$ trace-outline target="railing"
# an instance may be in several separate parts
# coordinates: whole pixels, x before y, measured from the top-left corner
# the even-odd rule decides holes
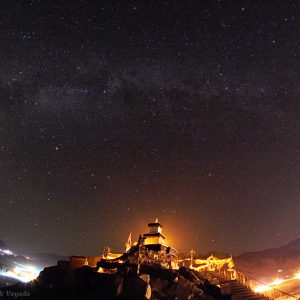
[[[282,300],[292,300],[299,299],[299,298],[293,295],[284,292],[273,287],[269,288],[268,285],[242,273],[238,271],[228,270],[220,270],[218,271],[216,270],[219,274],[226,278],[231,280],[236,279],[236,281],[250,289],[254,291],[259,290],[257,289],[261,288],[260,294],[271,299]],[[263,287],[266,287],[266,290],[263,290]]]
[[[212,255],[207,259],[208,263],[204,266],[203,270],[212,271],[221,275],[226,278],[230,280],[235,280],[246,287],[253,291],[270,299],[283,300],[296,300],[296,299],[300,300],[295,294],[292,295],[277,289],[251,277],[241,272],[235,270],[230,264],[233,265],[232,257],[228,259],[218,259]],[[193,252],[191,252],[191,258],[184,260],[188,260],[193,262],[193,255],[192,257]],[[219,264],[221,261],[222,263],[220,268]],[[228,268],[223,268],[227,264]],[[193,268],[196,270],[198,268]]]

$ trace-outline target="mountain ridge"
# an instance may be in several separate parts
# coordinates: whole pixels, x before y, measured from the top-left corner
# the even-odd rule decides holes
[[[260,256],[260,258],[265,257],[272,257],[287,256],[293,253],[300,255],[300,238],[296,238],[298,239],[293,240],[287,244],[282,246],[272,248],[264,249],[266,250],[254,251],[246,252],[241,254],[236,257],[238,259],[253,258],[257,258],[255,257]]]
[[[0,248],[4,250],[4,249],[8,249],[8,247],[6,243],[1,239],[0,240]]]

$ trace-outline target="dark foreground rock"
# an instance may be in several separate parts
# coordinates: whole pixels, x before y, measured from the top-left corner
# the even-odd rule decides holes
[[[151,291],[151,299],[164,300],[175,299],[179,300],[192,299],[223,299],[217,287],[205,282],[196,281],[186,268],[178,271],[153,268],[141,269],[140,275],[120,269],[116,273],[112,274],[98,273],[96,269],[86,266],[74,270],[70,269],[68,261],[59,261],[57,266],[48,267],[44,269],[36,280],[27,284],[19,284],[1,289],[1,297],[9,299],[30,299],[59,300],[84,300],[103,299],[108,300],[119,299],[121,300],[146,299],[147,291]]]

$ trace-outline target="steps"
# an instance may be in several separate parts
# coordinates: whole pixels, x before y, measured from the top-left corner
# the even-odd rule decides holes
[[[230,280],[221,276],[218,274],[212,273],[213,276],[219,279],[219,284],[229,286],[231,290],[231,299],[234,300],[243,300],[247,299],[252,300],[269,300],[269,298],[262,295],[254,292],[250,289],[234,280]]]

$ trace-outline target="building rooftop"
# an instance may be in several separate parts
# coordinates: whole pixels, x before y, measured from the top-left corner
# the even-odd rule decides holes
[[[155,226],[160,227],[162,228],[162,225],[161,224],[157,222],[152,222],[154,223],[148,223],[148,227],[157,227]]]
[[[161,236],[164,240],[165,238],[165,236],[161,233],[157,232],[159,233],[146,233],[142,235],[145,237],[158,237]]]

